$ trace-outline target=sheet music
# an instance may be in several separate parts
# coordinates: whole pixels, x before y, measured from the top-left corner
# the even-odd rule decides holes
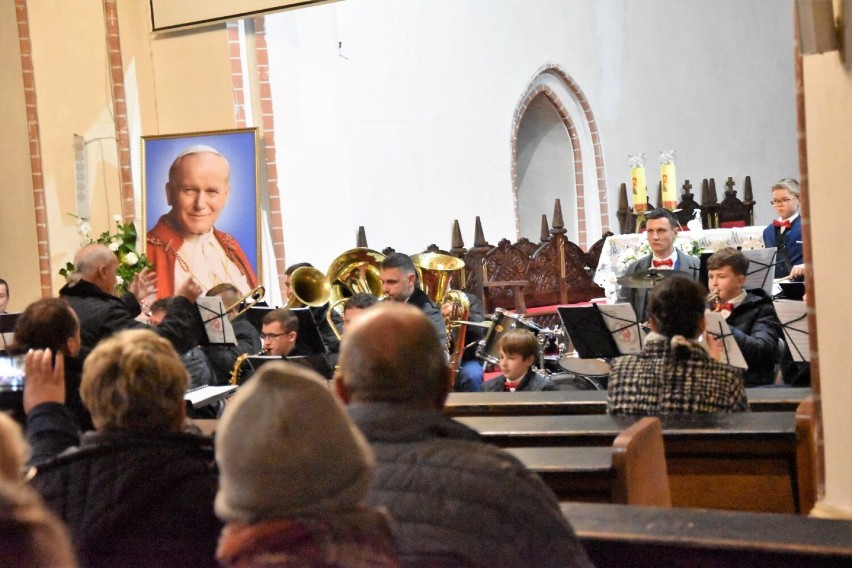
[[[622,303],[618,304],[597,304],[597,308],[601,312],[605,324],[610,331],[621,354],[639,354],[642,350],[645,338],[645,332],[638,323],[633,306],[629,303]]]
[[[743,287],[746,289],[753,289],[762,288],[770,297],[773,293],[774,268],[776,257],[776,247],[759,249],[745,250],[740,251],[750,261]]]
[[[805,361],[810,362],[809,330],[807,318],[807,307],[806,302],[790,300],[775,300],[774,306],[784,333],[784,338],[790,350],[794,361],[799,362]]]
[[[706,332],[723,339],[722,356],[722,362],[741,369],[749,369],[740,349],[734,338],[733,333],[721,312],[705,312]]]
[[[229,317],[225,312],[225,307],[221,297],[217,296],[199,296],[196,301],[210,344],[236,344],[237,342]]]
[[[225,398],[237,390],[238,386],[234,385],[215,386],[206,385],[185,392],[184,400],[188,402],[194,407],[203,406],[212,402]]]

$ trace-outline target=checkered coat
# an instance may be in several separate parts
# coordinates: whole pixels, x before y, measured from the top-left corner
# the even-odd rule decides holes
[[[677,358],[668,338],[655,334],[649,334],[641,354],[621,357],[614,364],[608,384],[608,400],[607,411],[612,414],[649,415],[707,412],[736,412],[749,410],[742,375],[740,370],[712,359],[698,343],[690,342],[687,355],[681,359]]]

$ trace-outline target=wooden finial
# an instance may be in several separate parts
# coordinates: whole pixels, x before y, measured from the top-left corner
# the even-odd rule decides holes
[[[451,240],[452,244],[452,249],[459,249],[464,248],[464,244],[460,228],[459,222],[456,218],[453,223],[452,236]]]
[[[753,197],[753,193],[751,180],[750,176],[746,176],[744,184],[744,202],[750,202],[754,201]]]
[[[732,177],[729,176],[725,184],[726,188],[725,193],[735,195],[735,193],[734,189],[735,183]]]
[[[559,230],[564,228],[563,214],[562,213],[560,198],[556,198],[555,201],[553,219],[553,230]]]
[[[358,232],[356,240],[356,246],[366,248],[368,247],[366,235],[364,226],[359,226]]]
[[[487,246],[488,244],[485,238],[481,223],[480,217],[476,215],[475,225],[475,229],[474,246],[477,247]]]
[[[540,241],[544,242],[548,241],[550,236],[548,223],[547,221],[546,214],[542,214],[541,220],[541,224]]]

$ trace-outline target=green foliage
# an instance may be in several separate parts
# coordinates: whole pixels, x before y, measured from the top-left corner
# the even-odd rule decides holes
[[[113,218],[116,224],[115,232],[104,231],[94,240],[89,235],[90,227],[86,221],[73,214],[71,216],[77,219],[78,231],[81,235],[81,245],[96,243],[105,245],[111,249],[118,259],[117,282],[116,290],[120,295],[126,292],[130,283],[137,273],[141,272],[145,268],[152,268],[152,264],[144,254],[140,254],[137,250],[137,243],[138,235],[134,223],[122,223],[121,217],[117,215]],[[72,262],[67,262],[65,266],[58,271],[60,275],[68,279],[74,271],[74,266]]]

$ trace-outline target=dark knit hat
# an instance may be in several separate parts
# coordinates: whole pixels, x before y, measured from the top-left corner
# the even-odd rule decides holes
[[[220,486],[215,502],[216,514],[224,521],[253,522],[261,520],[314,515],[354,509],[366,498],[372,471],[373,454],[366,440],[331,393],[323,379],[310,369],[288,362],[265,364],[227,404],[216,435],[216,457],[220,470]]]

